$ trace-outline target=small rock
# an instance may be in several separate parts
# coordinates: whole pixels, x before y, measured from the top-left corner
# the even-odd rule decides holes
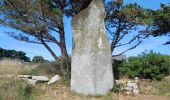
[[[135,77],[135,83],[138,83],[139,82],[139,78],[137,77]]]
[[[128,95],[133,93],[130,91],[125,91],[125,93]]]
[[[135,94],[139,94],[139,90],[137,89],[133,89],[133,93]]]
[[[129,81],[127,84],[127,87],[132,87],[134,89],[138,89],[138,84],[137,84],[133,82]]]
[[[29,75],[20,75],[16,77],[20,78],[31,78],[33,76]]]
[[[36,85],[36,82],[37,84],[38,80],[29,79],[25,80],[29,83],[27,84]]]
[[[116,80],[116,84],[126,84],[126,81],[124,80]]]
[[[138,89],[138,85],[136,84],[134,84],[133,89]]]
[[[48,83],[48,85],[53,84],[60,80],[62,78],[58,75],[54,75],[56,76],[52,77]]]
[[[128,91],[132,91],[134,89],[131,87],[126,87],[125,90]]]
[[[45,76],[32,76],[32,79],[35,80],[36,80],[40,81],[45,82],[49,81],[49,78]]]

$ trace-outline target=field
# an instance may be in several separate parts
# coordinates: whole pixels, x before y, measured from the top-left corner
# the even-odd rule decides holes
[[[46,83],[42,83],[35,85],[37,86],[32,86],[22,81],[16,80],[14,77],[20,74],[26,74],[41,75],[45,75],[50,77],[56,73],[58,73],[58,71],[49,70],[53,67],[51,66],[46,67],[45,65],[39,64],[27,64],[23,63],[13,60],[4,60],[0,62],[0,76],[9,74],[14,76],[10,78],[3,78],[5,77],[0,78],[0,100],[170,100],[170,77],[166,77],[166,78],[160,81],[142,80],[140,80],[140,84],[139,85],[141,90],[139,95],[127,95],[123,93],[115,93],[111,92],[105,96],[87,96],[75,93],[71,91],[68,83],[62,79],[58,83],[51,85],[47,85]],[[47,70],[47,68],[50,68],[50,69]]]

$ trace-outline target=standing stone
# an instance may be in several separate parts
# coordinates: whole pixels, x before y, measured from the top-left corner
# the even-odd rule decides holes
[[[71,83],[71,90],[76,92],[78,93],[96,95],[102,95],[108,93],[113,86],[113,76],[111,58],[111,52],[108,40],[106,31],[105,30],[104,17],[105,19],[105,11],[103,3],[103,0],[93,0],[89,6],[74,17],[72,21],[73,37],[73,52],[72,56]]]

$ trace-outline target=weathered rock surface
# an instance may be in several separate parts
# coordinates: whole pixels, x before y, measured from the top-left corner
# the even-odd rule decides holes
[[[45,82],[49,81],[49,78],[45,76],[32,76],[32,79],[35,80]]]
[[[106,32],[105,31],[104,19],[105,17],[105,11],[103,3],[103,0],[93,0],[89,6],[89,7],[85,9],[73,18],[72,22],[73,36],[73,50],[72,59],[71,80],[71,90],[72,90],[78,93],[96,95],[98,94],[101,95],[108,93],[113,86],[113,76],[111,58],[112,60],[111,52]]]
[[[60,80],[62,78],[58,75],[54,75],[56,76],[52,77],[48,83],[48,85],[53,84]]]
[[[26,80],[28,84],[35,85],[37,84],[38,80],[28,79],[24,79]]]
[[[32,78],[32,76],[30,75],[18,75],[17,78]]]

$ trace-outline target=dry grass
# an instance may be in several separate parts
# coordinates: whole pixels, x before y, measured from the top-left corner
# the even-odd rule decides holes
[[[28,98],[26,93],[30,93],[30,89],[32,89],[31,95],[36,97],[35,100],[170,100],[170,93],[169,95],[170,87],[170,77],[168,77],[164,80],[160,81],[149,81],[145,80],[140,82],[140,87],[142,91],[141,92],[142,94],[134,96],[135,95],[126,95],[119,93],[117,94],[112,92],[109,94],[105,96],[87,96],[75,93],[73,93],[70,89],[69,84],[66,83],[66,81],[61,81],[57,83],[52,85],[48,85],[43,83],[39,84],[35,87],[33,87],[33,89],[26,84],[21,82],[15,81],[11,81],[3,79],[0,80],[0,100],[19,100],[18,98],[24,98],[20,100],[26,100],[25,98]],[[0,75],[12,74],[16,75],[24,73],[33,74],[47,75],[50,76],[59,72],[55,69],[59,67],[54,67],[54,65],[44,64],[26,64],[19,61],[5,59],[7,60],[4,60],[0,61]],[[35,90],[38,90],[38,95],[37,93]],[[27,100],[34,100],[31,98]],[[20,93],[19,94],[19,95],[16,94]],[[17,91],[19,90],[20,92]]]
[[[15,60],[3,59],[5,60],[1,60],[0,63],[0,75],[12,74],[17,75],[25,71],[30,70],[32,70],[30,69],[34,67],[37,65],[32,65],[23,63],[19,61]]]
[[[37,88],[41,91],[38,97],[37,96],[37,100],[170,100],[170,97],[166,96],[163,96],[151,94],[147,94],[131,95],[127,95],[119,93],[114,93],[112,92],[104,96],[91,96],[79,94],[75,93],[71,91],[70,92],[70,88],[69,85],[64,82],[65,81],[61,81],[57,83],[49,86],[44,84],[39,84]]]
[[[160,81],[154,81],[148,80],[144,80],[140,82],[140,86],[141,94],[147,95],[145,94],[150,95],[166,96],[169,97],[169,100],[170,100],[170,80],[170,76],[168,77],[167,77]]]
[[[0,81],[0,100],[37,100],[36,97],[38,92],[35,87],[32,86],[22,81],[11,79],[4,79]]]

